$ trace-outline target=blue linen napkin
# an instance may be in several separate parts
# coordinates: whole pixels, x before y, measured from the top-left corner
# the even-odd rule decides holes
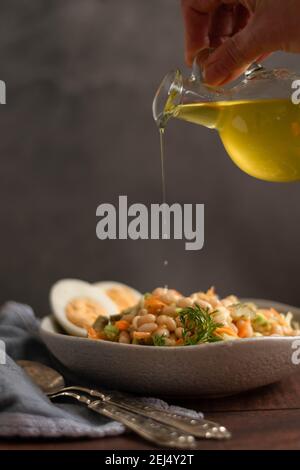
[[[126,430],[122,424],[110,420],[96,413],[77,403],[52,403],[15,362],[20,359],[37,361],[54,368],[62,373],[64,377],[69,377],[72,384],[79,384],[79,380],[75,378],[57,362],[43,343],[39,335],[39,322],[30,306],[8,301],[0,310],[0,437],[31,437],[56,438],[60,437],[75,438],[83,437],[94,438],[122,434]],[[195,417],[203,415],[194,411],[179,407],[169,406],[164,401],[151,398],[140,398],[143,402],[154,403],[163,409],[170,409],[184,415]]]

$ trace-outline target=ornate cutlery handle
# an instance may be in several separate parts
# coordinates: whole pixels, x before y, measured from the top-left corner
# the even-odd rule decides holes
[[[150,418],[146,418],[142,416],[125,410],[111,404],[109,403],[98,400],[91,402],[88,406],[89,408],[106,416],[122,423],[127,427],[146,439],[160,446],[178,448],[195,448],[195,440],[193,436],[181,432],[175,428],[161,424]]]
[[[161,424],[150,418],[146,418],[140,415],[123,409],[108,402],[97,400],[94,401],[83,395],[69,391],[65,389],[66,390],[53,394],[49,394],[49,398],[55,398],[63,396],[74,398],[80,402],[85,404],[90,409],[96,412],[121,423],[145,439],[159,446],[184,449],[195,447],[195,441],[194,437],[168,425]]]
[[[191,434],[198,438],[211,439],[227,439],[231,437],[231,433],[223,426],[222,426],[217,423],[200,418],[195,418],[184,416],[174,412],[163,410],[152,405],[144,404],[137,400],[121,393],[113,394],[104,393],[100,391],[89,389],[82,387],[72,387],[74,386],[64,389],[79,390],[89,394],[92,396],[101,398],[101,400],[135,413],[148,417],[165,424],[173,426],[183,431]]]
[[[199,438],[214,439],[226,439],[231,437],[230,432],[223,426],[211,421],[206,420],[202,418],[197,418],[181,415],[175,412],[159,409],[152,405],[143,404],[137,400],[125,397],[117,399],[113,394],[110,401],[116,405],[124,405],[128,409],[143,413],[143,414],[166,424],[178,427],[184,431],[190,433]]]
[[[150,441],[159,446],[170,447],[181,449],[190,449],[195,447],[195,440],[193,436],[181,432],[177,429],[170,426],[165,426],[150,418],[146,418],[142,416],[123,409],[104,401],[97,400],[88,405],[89,408],[110,418],[120,422],[130,429],[149,441]]]

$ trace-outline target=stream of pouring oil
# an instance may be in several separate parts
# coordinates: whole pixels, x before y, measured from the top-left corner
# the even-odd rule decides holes
[[[164,135],[165,129],[162,127],[159,128],[160,144],[160,148],[161,170],[162,192],[162,200],[163,204],[167,204],[166,185],[165,166]],[[163,210],[162,217],[162,235],[163,239],[167,239],[166,226],[166,216],[164,211]],[[169,264],[167,259],[164,259],[163,264],[163,265],[166,269],[168,265]],[[169,285],[165,284],[165,288],[167,289]]]

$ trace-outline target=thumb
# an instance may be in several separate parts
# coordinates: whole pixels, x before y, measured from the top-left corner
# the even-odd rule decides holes
[[[212,53],[204,64],[204,73],[205,81],[209,84],[215,86],[224,84],[229,81],[233,80],[243,73],[246,68],[260,56],[263,55],[270,51],[265,50],[265,43],[264,39],[255,27],[255,31],[251,20],[244,29],[228,39]]]

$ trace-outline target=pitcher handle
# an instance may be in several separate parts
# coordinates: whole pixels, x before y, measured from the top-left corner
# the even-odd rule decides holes
[[[258,72],[264,71],[265,69],[263,65],[257,62],[252,62],[254,63],[250,64],[244,74],[244,77],[249,80],[250,79],[255,78]]]

